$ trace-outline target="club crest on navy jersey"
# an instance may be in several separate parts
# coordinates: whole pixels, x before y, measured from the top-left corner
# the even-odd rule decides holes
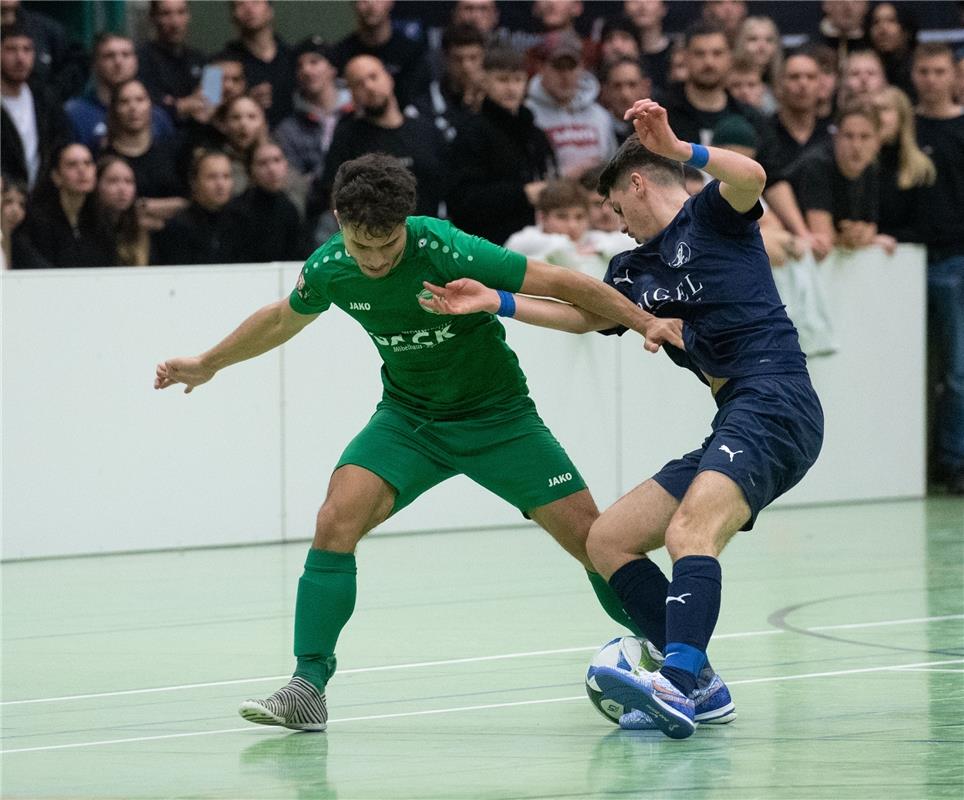
[[[677,245],[674,257],[672,261],[668,262],[667,266],[674,268],[679,268],[688,262],[691,257],[691,251],[689,245],[684,241]]]

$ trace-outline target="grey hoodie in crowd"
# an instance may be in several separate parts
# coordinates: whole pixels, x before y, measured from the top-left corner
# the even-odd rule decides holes
[[[582,171],[591,166],[608,161],[616,151],[617,145],[612,118],[608,111],[595,102],[599,92],[599,82],[590,72],[583,69],[575,97],[568,106],[562,106],[545,91],[540,74],[534,76],[530,82],[526,104],[533,112],[536,125],[546,133],[556,155],[560,172],[571,176],[574,170]]]

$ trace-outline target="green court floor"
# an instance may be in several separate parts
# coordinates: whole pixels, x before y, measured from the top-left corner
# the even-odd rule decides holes
[[[724,603],[710,655],[733,692],[740,717],[730,726],[702,727],[687,741],[672,741],[655,732],[621,732],[598,715],[584,696],[583,675],[592,651],[619,631],[597,607],[581,569],[537,528],[369,538],[359,549],[359,594],[356,612],[339,645],[339,672],[328,691],[332,722],[326,734],[302,734],[246,724],[235,712],[239,700],[268,695],[291,672],[291,611],[306,544],[10,563],[2,565],[2,798],[296,798],[383,799],[636,798],[961,798],[964,785],[964,500],[932,500],[768,511],[753,533],[738,536],[723,556]]]

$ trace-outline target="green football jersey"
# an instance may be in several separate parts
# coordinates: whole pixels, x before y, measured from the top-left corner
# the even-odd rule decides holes
[[[400,261],[384,278],[371,279],[362,274],[354,259],[346,252],[341,232],[334,235],[308,258],[288,301],[293,310],[306,315],[325,311],[333,303],[358,321],[367,332],[383,360],[381,373],[385,396],[430,418],[449,420],[529,393],[516,356],[505,341],[505,330],[495,316],[485,313],[455,316],[439,315],[425,310],[418,302],[419,295],[428,296],[422,281],[440,285],[465,276],[492,288],[518,292],[523,282],[527,258],[462,231],[443,220],[430,217],[409,217],[406,221],[407,241]]]

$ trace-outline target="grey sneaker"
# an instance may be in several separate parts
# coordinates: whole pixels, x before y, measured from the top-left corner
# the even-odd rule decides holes
[[[293,730],[316,731],[325,731],[328,716],[325,697],[314,685],[298,677],[293,677],[289,683],[264,700],[246,700],[240,704],[239,713],[243,718],[253,723],[282,726]]]

